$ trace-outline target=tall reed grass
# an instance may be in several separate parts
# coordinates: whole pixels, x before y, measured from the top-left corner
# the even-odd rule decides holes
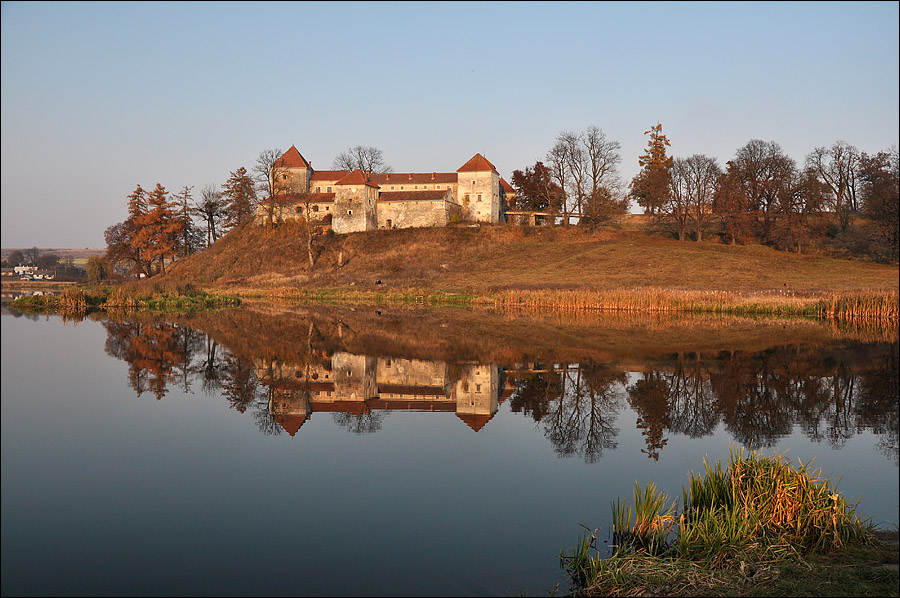
[[[493,296],[494,305],[498,307],[520,307],[553,310],[600,310],[626,312],[663,312],[718,313],[736,315],[814,316],[819,317],[897,320],[900,315],[897,291],[868,291],[852,293],[835,293],[822,296],[799,296],[791,293],[777,292],[749,296],[723,291],[690,291],[653,288],[603,290],[585,289],[504,290]]]
[[[728,467],[704,461],[705,475],[690,474],[689,483],[683,490],[683,511],[676,516],[676,503],[650,483],[643,489],[636,483],[633,507],[617,500],[612,506],[614,553],[604,560],[596,548],[595,535],[580,538],[578,546],[569,554],[562,552],[560,558],[575,587],[600,586],[611,587],[622,582],[621,572],[637,563],[644,569],[653,557],[660,568],[671,567],[673,563],[691,564],[706,569],[719,569],[773,561],[791,554],[834,551],[852,542],[867,542],[869,526],[855,516],[857,504],[849,504],[829,478],[821,478],[821,471],[801,462],[796,470],[782,454],[764,459],[756,453],[732,449]]]
[[[14,308],[30,312],[57,312],[67,317],[80,314],[82,315],[93,310],[158,311],[191,311],[236,306],[241,302],[238,298],[198,290],[189,284],[167,283],[145,284],[134,283],[111,287],[68,288],[59,295],[23,296],[10,303]]]

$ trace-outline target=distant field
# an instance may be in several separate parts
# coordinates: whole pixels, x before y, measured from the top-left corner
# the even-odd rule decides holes
[[[72,258],[76,266],[84,266],[89,258],[93,256],[101,256],[106,252],[106,248],[38,248],[41,254],[48,253],[54,253],[58,255],[62,258]],[[15,250],[24,251],[32,248],[2,248],[0,251],[0,259],[5,260]]]

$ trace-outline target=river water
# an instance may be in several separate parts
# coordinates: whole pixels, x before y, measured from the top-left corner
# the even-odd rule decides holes
[[[2,329],[2,595],[540,595],[569,589],[559,565],[559,551],[573,548],[585,527],[607,540],[612,502],[651,481],[677,500],[690,472],[702,472],[704,459],[727,462],[730,452],[743,448],[809,462],[859,506],[857,514],[887,528],[898,524],[898,344],[896,327],[842,326],[812,321],[677,320],[363,308],[281,308],[254,306],[212,314],[161,318],[127,315],[66,319],[56,315],[27,316],[3,309]]]

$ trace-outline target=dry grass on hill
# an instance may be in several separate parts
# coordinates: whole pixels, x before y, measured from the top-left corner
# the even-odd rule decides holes
[[[729,246],[716,241],[680,242],[645,233],[642,227],[630,219],[624,224],[592,232],[575,227],[465,226],[384,231],[318,237],[315,242],[315,266],[310,272],[302,227],[286,223],[274,230],[250,225],[236,229],[203,252],[174,264],[167,277],[204,286],[235,290],[264,290],[282,287],[373,289],[379,279],[383,289],[420,289],[480,293],[509,289],[621,289],[652,288],[705,291],[722,290],[740,293],[770,292],[808,294],[827,291],[898,290],[898,268],[864,261],[838,259],[817,255],[798,255],[757,245]]]

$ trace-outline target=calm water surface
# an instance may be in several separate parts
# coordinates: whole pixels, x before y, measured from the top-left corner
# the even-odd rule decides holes
[[[808,461],[840,482],[839,491],[860,502],[859,513],[888,528],[898,524],[898,346],[895,334],[884,340],[841,337],[830,343],[777,342],[762,350],[632,352],[605,358],[590,350],[576,360],[570,348],[530,350],[527,343],[487,339],[481,327],[469,336],[486,338],[484,355],[441,337],[441,324],[408,339],[389,322],[380,331],[340,317],[319,321],[300,314],[280,328],[267,316],[250,316],[251,327],[228,313],[199,320],[99,319],[67,322],[57,316],[14,316],[4,309],[2,320],[2,595],[541,595],[567,584],[559,569],[559,551],[574,546],[584,525],[607,538],[611,502],[651,480],[678,499],[689,472],[702,470],[703,458],[727,461],[731,445]]]

